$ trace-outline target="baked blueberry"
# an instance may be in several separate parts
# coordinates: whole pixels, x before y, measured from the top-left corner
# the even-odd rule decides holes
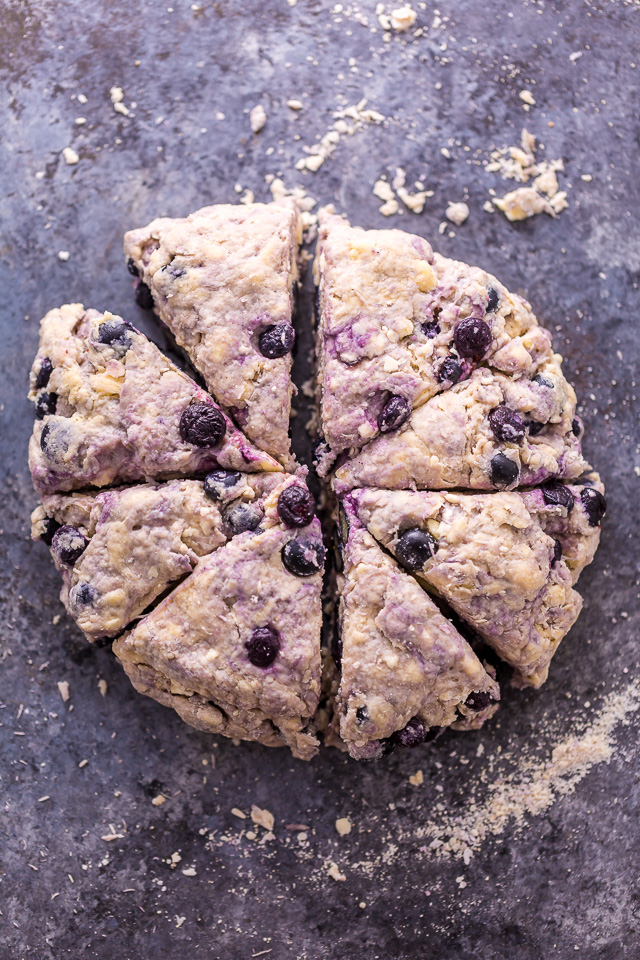
[[[280,650],[281,646],[280,636],[277,630],[270,626],[262,626],[254,629],[245,645],[247,652],[249,661],[256,667],[265,668],[269,667],[275,660]]]
[[[500,298],[497,290],[492,287],[488,287],[487,290],[488,300],[487,298],[486,313],[494,313],[498,310],[499,302]]]
[[[424,565],[437,551],[438,545],[434,537],[427,531],[417,528],[413,528],[406,531],[399,537],[395,549],[395,554],[400,564],[408,570],[413,572],[422,569]]]
[[[51,414],[55,414],[58,397],[56,393],[43,392],[38,395],[35,405],[35,410],[36,418],[40,420],[44,419],[44,417]]]
[[[474,691],[466,698],[465,705],[472,710],[478,712],[483,710],[491,704],[496,702],[492,695],[486,691]]]
[[[52,517],[45,517],[43,521],[42,532],[40,535],[39,539],[50,546],[54,535],[61,526],[61,524]]]
[[[429,339],[434,339],[441,331],[439,323],[435,320],[425,322],[422,326],[422,329],[425,335]]]
[[[129,257],[127,261],[127,267],[128,271],[132,276],[137,277],[139,276],[139,271],[134,262],[133,258]]]
[[[48,384],[53,368],[52,363],[49,357],[43,357],[41,360],[39,369],[35,381],[35,390],[41,390]]]
[[[103,322],[98,329],[97,339],[100,343],[111,346],[122,354],[127,351],[131,345],[130,333],[133,329],[132,325],[119,317],[114,319]]]
[[[207,474],[204,480],[203,484],[205,495],[212,500],[217,502],[225,499],[228,491],[238,484],[241,480],[242,476],[240,472],[231,470],[217,469]]]
[[[366,705],[356,708],[356,724],[360,725],[368,721],[369,715]]]
[[[579,438],[582,434],[583,430],[583,425],[579,417],[575,417],[572,421],[571,428],[573,435]]]
[[[408,400],[401,396],[393,395],[385,404],[378,417],[378,426],[381,433],[389,432],[397,429],[404,424],[411,414],[411,406]]]
[[[566,508],[568,513],[572,510],[575,500],[574,495],[568,487],[558,482],[550,482],[541,487],[545,504],[550,505],[558,505]]]
[[[584,487],[580,495],[582,504],[585,510],[588,520],[589,526],[598,526],[606,511],[606,502],[605,498],[599,491],[592,487]]]
[[[226,510],[224,514],[224,520],[231,528],[234,534],[238,534],[254,530],[258,527],[264,516],[264,512],[261,506],[256,503],[246,503],[241,502],[231,504]]]
[[[208,403],[196,402],[185,408],[181,416],[179,427],[180,436],[184,441],[200,447],[212,447],[218,445],[224,437],[226,432],[226,420],[219,408]]]
[[[489,415],[489,422],[492,432],[497,440],[504,442],[520,443],[524,437],[526,432],[525,423],[517,412],[505,406],[499,406],[491,411]]]
[[[526,420],[526,426],[530,436],[536,436],[545,428],[546,424],[538,421],[532,420]]]
[[[59,562],[72,567],[85,550],[89,542],[77,528],[69,525],[66,525],[59,528],[53,536],[51,547],[54,555]]]
[[[459,322],[454,333],[454,341],[458,354],[463,357],[479,360],[485,355],[492,342],[492,335],[490,326],[482,319],[470,317]]]
[[[457,359],[453,357],[447,357],[440,365],[437,371],[437,380],[441,383],[446,381],[454,384],[459,381],[463,373],[463,364]]]
[[[551,562],[551,566],[554,566],[556,562],[562,558],[562,553],[563,553],[561,541],[557,539],[554,539],[554,543],[553,556]]]
[[[553,381],[545,377],[541,374],[537,374],[532,378],[532,382],[549,389],[553,389],[554,385]]]
[[[312,520],[315,514],[315,501],[309,490],[300,484],[295,484],[288,487],[279,495],[277,503],[277,512],[284,524],[290,527],[300,527],[307,526]]]
[[[412,717],[403,729],[394,732],[390,738],[393,743],[398,746],[409,748],[417,746],[425,742],[428,737],[429,729],[425,724],[423,720],[418,717]]]
[[[137,305],[143,309],[148,310],[153,308],[153,297],[150,289],[148,285],[141,280],[136,286],[134,295]]]
[[[259,339],[259,346],[261,354],[269,359],[273,359],[280,358],[291,352],[294,344],[295,337],[295,333],[291,325],[285,323],[281,323],[270,326],[261,333]]]
[[[322,541],[308,537],[301,536],[287,542],[283,548],[281,554],[284,566],[293,575],[303,577],[310,576],[317,573],[323,569],[326,552]]]
[[[48,421],[43,427],[40,438],[40,445],[42,451],[48,459],[54,462],[58,461],[62,461],[68,449],[68,434],[66,426],[59,421]]]
[[[517,481],[519,474],[518,464],[502,453],[498,453],[491,459],[490,470],[491,481],[496,487],[509,486]]]
[[[95,601],[98,595],[97,591],[92,585],[87,582],[82,582],[75,585],[69,592],[69,599],[71,606],[76,608],[89,606]]]

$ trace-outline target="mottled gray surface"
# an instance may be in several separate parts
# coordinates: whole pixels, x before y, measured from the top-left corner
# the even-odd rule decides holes
[[[637,524],[640,511],[634,375],[637,362],[638,188],[637,50],[640,12],[633,2],[446,2],[438,10],[452,19],[418,40],[395,36],[385,44],[370,0],[359,3],[370,27],[334,13],[327,0],[230,0],[192,8],[188,0],[161,3],[7,0],[0,11],[2,294],[2,409],[1,721],[2,779],[0,956],[4,959],[248,958],[263,951],[268,960],[551,958],[638,958],[638,718],[615,732],[622,749],[546,812],[488,841],[468,864],[429,859],[414,832],[424,820],[464,809],[471,785],[501,749],[543,757],[578,716],[591,716],[605,695],[638,675]],[[367,226],[383,225],[371,184],[399,163],[435,191],[421,217],[406,213],[392,221],[426,236],[445,254],[477,262],[529,296],[540,317],[553,329],[584,407],[588,451],[606,478],[610,503],[601,550],[582,580],[586,610],[555,658],[549,682],[539,693],[507,691],[498,719],[480,734],[447,734],[431,747],[361,767],[328,750],[309,766],[255,746],[214,745],[161,707],[135,695],[108,651],[89,649],[57,601],[58,579],[44,547],[28,540],[28,515],[35,502],[25,464],[32,412],[24,396],[41,314],[67,299],[122,313],[163,343],[163,333],[136,309],[120,253],[122,232],[159,214],[181,215],[204,203],[233,200],[235,182],[266,198],[265,173],[278,173]],[[556,222],[544,216],[517,226],[481,210],[489,187],[508,188],[479,165],[492,146],[516,142],[523,121],[545,142],[549,157],[565,157],[570,206]],[[333,111],[362,97],[391,120],[345,139],[317,175],[296,174],[294,160],[331,124]],[[254,802],[276,816],[275,840],[248,840],[231,807],[247,811]],[[446,203],[468,194],[472,213],[454,236],[437,235]],[[250,133],[247,111],[261,100],[270,118],[258,137]],[[120,84],[134,118],[114,113],[108,90]],[[339,838],[333,822],[346,814],[355,824],[351,835]],[[527,86],[538,103],[526,115],[517,93]],[[65,165],[60,151],[71,144],[81,157],[77,166]],[[300,400],[296,447],[308,453]],[[348,878],[344,883],[328,877],[326,862],[333,860]],[[290,96],[305,100],[297,120],[284,103]],[[68,680],[72,698],[64,705],[55,683]],[[307,376],[304,347],[295,366],[299,383]],[[309,825],[307,842],[285,824]],[[418,767],[425,772],[422,787],[407,782]],[[431,3],[417,22],[432,24]],[[169,798],[162,807],[150,802],[160,791]],[[183,858],[174,869],[166,863],[175,851]]]

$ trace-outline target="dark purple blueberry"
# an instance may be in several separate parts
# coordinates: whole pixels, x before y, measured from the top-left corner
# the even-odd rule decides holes
[[[467,698],[464,704],[476,713],[485,709],[490,705],[496,702],[493,696],[488,691],[473,691]]]
[[[605,498],[599,491],[592,487],[584,487],[581,492],[580,497],[587,516],[589,525],[592,526],[598,526],[606,511],[606,502]]]
[[[218,502],[226,498],[228,491],[238,484],[241,480],[242,476],[240,472],[231,470],[217,469],[207,474],[203,483],[204,491],[207,497],[214,501]]]
[[[142,309],[149,310],[153,308],[153,298],[152,293],[148,285],[142,281],[141,281],[136,285],[134,294],[137,305]]]
[[[413,528],[404,532],[397,541],[395,549],[395,554],[400,564],[410,571],[420,570],[429,559],[434,556],[438,548],[437,542],[430,533],[419,528]]]
[[[553,389],[554,385],[554,382],[540,374],[536,374],[532,379],[532,382],[549,389]]]
[[[54,535],[61,526],[61,524],[52,517],[45,517],[43,521],[42,532],[40,535],[39,539],[50,546]]]
[[[360,725],[368,721],[369,715],[366,705],[356,708],[356,724]]]
[[[574,495],[568,487],[558,482],[551,482],[541,487],[545,504],[554,506],[558,505],[566,508],[569,514],[573,508],[575,500]]]
[[[270,626],[262,626],[254,629],[245,645],[247,652],[249,661],[255,666],[263,669],[269,667],[275,660],[280,650],[281,646],[280,636],[277,630]]]
[[[128,271],[132,276],[137,277],[139,276],[139,271],[133,259],[134,258],[129,257],[127,261],[127,267]]]
[[[87,582],[80,582],[69,591],[69,599],[71,606],[76,608],[89,606],[94,603],[98,596],[98,591],[92,585]]]
[[[290,527],[305,527],[313,520],[315,513],[315,501],[307,487],[299,484],[293,484],[285,489],[278,497],[277,506],[277,512],[283,523]]]
[[[41,390],[48,384],[53,368],[50,358],[44,356],[41,360],[39,369],[35,381],[35,390]]]
[[[403,729],[394,732],[390,738],[393,744],[407,748],[413,748],[425,742],[428,737],[429,729],[425,724],[423,720],[418,717],[412,717]]]
[[[573,435],[579,438],[582,434],[583,430],[583,425],[581,421],[577,416],[572,421],[571,428]]]
[[[283,548],[281,554],[284,566],[293,575],[303,577],[314,575],[323,569],[326,551],[322,541],[314,538],[302,536],[287,542]]]
[[[462,357],[480,360],[486,353],[492,342],[492,335],[490,326],[482,319],[470,317],[461,321],[457,326],[454,333],[454,341],[458,354]]]
[[[59,562],[69,566],[72,566],[84,552],[89,542],[77,528],[69,525],[66,525],[59,528],[53,536],[51,546],[54,555]]]
[[[40,420],[44,419],[45,416],[55,414],[58,397],[56,393],[41,392],[38,397],[35,404],[35,410],[36,418]]]
[[[532,420],[526,420],[526,426],[530,436],[536,436],[545,428],[546,424],[538,421]]]
[[[172,280],[176,280],[186,275],[186,269],[177,264],[174,259],[171,264],[168,264],[161,268],[161,272],[167,271],[170,275]]]
[[[385,404],[378,417],[378,426],[381,433],[389,432],[397,429],[404,424],[411,414],[411,406],[408,400],[401,396],[393,395]]]
[[[258,527],[264,516],[263,508],[257,503],[244,503],[240,502],[232,504],[228,507],[224,514],[224,519],[235,535],[254,530]]]
[[[490,469],[491,481],[495,487],[511,486],[517,481],[519,474],[519,469],[517,463],[510,459],[503,453],[498,453],[491,459]]]
[[[502,442],[520,443],[524,437],[526,432],[526,428],[524,422],[518,413],[505,406],[499,406],[491,411],[489,415],[489,423],[492,431],[496,439]]]
[[[132,325],[126,321],[120,318],[116,318],[104,322],[98,327],[97,339],[99,343],[111,346],[118,351],[121,355],[127,351],[131,345],[131,340],[130,333],[133,329]]]
[[[441,383],[445,381],[455,385],[460,379],[464,370],[463,365],[460,361],[453,357],[447,357],[440,365],[437,372],[437,380]]]
[[[492,287],[488,287],[487,290],[488,297],[487,301],[486,310],[487,313],[494,313],[497,311],[499,304],[499,300],[500,300],[498,291]]]
[[[269,359],[275,359],[280,358],[290,353],[293,347],[295,338],[295,333],[290,324],[285,323],[281,323],[270,326],[261,333],[259,339],[259,346],[261,354]]]
[[[180,418],[179,429],[181,438],[186,442],[199,447],[210,447],[217,446],[225,436],[226,430],[226,420],[219,408],[208,403],[196,402],[185,408]]]
[[[69,443],[67,429],[58,421],[48,421],[43,427],[40,438],[40,442],[41,450],[50,461],[55,462],[62,462],[67,451]]]
[[[561,541],[557,539],[554,539],[553,557],[551,563],[551,567],[562,558],[563,550]]]
[[[437,320],[428,321],[422,324],[422,329],[425,335],[429,339],[433,339],[439,335],[441,331],[440,325]]]

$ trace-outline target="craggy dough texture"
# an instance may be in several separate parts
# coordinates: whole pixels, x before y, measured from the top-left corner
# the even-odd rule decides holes
[[[131,631],[115,641],[113,648],[137,689],[174,708],[186,721],[201,729],[259,742],[269,746],[287,744],[295,756],[308,760],[317,750],[317,737],[308,729],[319,701],[320,683],[321,574],[300,578],[286,571],[280,554],[287,541],[302,534],[322,538],[318,519],[302,530],[289,530],[277,519],[277,490],[265,501],[265,519],[258,531],[241,534],[198,563],[193,573]],[[273,665],[265,669],[251,665],[244,646],[255,627],[272,626],[279,631],[282,647]]]
[[[576,501],[570,515],[565,507],[545,505],[541,490],[522,493],[466,494],[371,490],[357,490],[350,496],[359,517],[376,539],[394,554],[400,534],[414,527],[428,530],[438,543],[437,553],[416,574],[469,624],[515,669],[519,682],[538,687],[546,679],[551,658],[581,610],[582,598],[571,588],[583,566],[593,557],[599,536],[599,528],[589,527],[580,498],[580,487],[570,486]],[[554,538],[561,540],[564,557],[554,562]],[[570,554],[564,556],[565,543]]]
[[[571,432],[576,403],[575,392],[562,373],[556,354],[541,365],[540,374],[551,386],[528,379],[515,380],[485,368],[477,368],[467,380],[438,395],[414,411],[407,423],[396,431],[377,437],[335,471],[334,488],[339,496],[354,487],[372,486],[390,489],[443,489],[457,487],[492,490],[491,459],[501,452],[518,465],[519,476],[511,486],[537,484],[553,477],[573,478],[581,475],[587,466],[581,455],[580,440]],[[535,437],[527,433],[520,444],[497,441],[490,427],[489,413],[503,402],[524,419],[547,424]]]
[[[61,598],[67,610],[89,640],[117,635],[138,616],[171,584],[191,572],[200,558],[213,552],[233,535],[220,512],[226,503],[239,498],[248,502],[265,495],[279,483],[282,474],[243,475],[223,504],[214,503],[204,493],[202,481],[172,481],[159,485],[146,484],[89,495],[54,494],[46,496],[32,515],[32,534],[36,540],[42,531],[45,516],[78,527],[91,541],[73,567],[56,564],[63,578]]]
[[[319,287],[318,380],[324,437],[334,457],[349,448],[358,448],[378,434],[377,416],[390,395],[400,395],[415,409],[452,384],[438,382],[437,371],[441,361],[452,354],[454,331],[461,320],[473,316],[489,323],[493,339],[481,362],[513,378],[532,377],[551,356],[551,336],[540,327],[527,302],[508,291],[499,281],[482,270],[435,254],[425,239],[397,230],[366,230],[351,227],[343,218],[323,213],[314,273]],[[439,332],[431,339],[423,328],[426,323],[438,324]],[[499,298],[496,310],[486,312],[492,289]],[[463,376],[467,378],[478,363],[465,358]]]
[[[131,258],[152,293],[156,311],[190,357],[216,399],[230,411],[252,442],[286,464],[290,461],[289,420],[293,388],[290,377],[291,354],[272,360],[262,356],[258,344],[259,333],[272,324],[292,324],[293,288],[297,278],[296,254],[303,235],[298,209],[292,201],[279,204],[222,205],[204,208],[183,219],[158,218],[145,227],[128,232],[124,240],[125,255]]]
[[[405,726],[411,718],[419,716],[429,728],[447,726],[464,717],[467,727],[477,727],[498,708],[495,704],[475,714],[464,702],[472,691],[487,691],[496,701],[499,697],[499,686],[487,673],[470,647],[413,578],[399,568],[396,562],[384,554],[373,538],[352,514],[344,557],[344,572],[340,577],[340,616],[343,647],[340,684],[336,700],[336,709],[340,719],[340,736],[355,759],[374,759],[383,752],[381,741]],[[358,721],[357,708],[366,709],[366,719]]]
[[[129,332],[130,345],[127,350],[97,342],[97,331],[102,322],[119,318],[92,310],[85,311],[81,304],[70,304],[49,312],[42,320],[39,351],[32,368],[30,398],[36,400],[35,380],[44,358],[49,358],[54,367],[45,391],[58,394],[56,413],[36,422],[29,447],[29,463],[34,486],[40,494],[138,480],[165,479],[198,473],[218,467],[250,472],[282,470],[279,464],[247,440],[227,416],[226,435],[217,447],[199,448],[180,439],[179,424],[182,411],[193,402],[214,404],[211,398],[165,357],[158,348],[133,328]],[[44,429],[48,430],[47,452],[42,451],[41,436]]]

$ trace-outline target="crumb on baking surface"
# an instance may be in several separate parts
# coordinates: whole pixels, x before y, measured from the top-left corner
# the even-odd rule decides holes
[[[259,133],[264,127],[267,121],[267,116],[264,108],[260,103],[251,109],[249,116],[251,129],[254,134]]]
[[[510,221],[519,221],[543,212],[554,217],[568,206],[567,193],[559,188],[557,173],[564,172],[564,163],[561,158],[556,160],[536,159],[536,136],[523,128],[520,145],[508,147],[493,151],[485,168],[488,172],[499,173],[502,178],[507,180],[512,179],[523,185],[492,201],[494,207],[502,211]]]

